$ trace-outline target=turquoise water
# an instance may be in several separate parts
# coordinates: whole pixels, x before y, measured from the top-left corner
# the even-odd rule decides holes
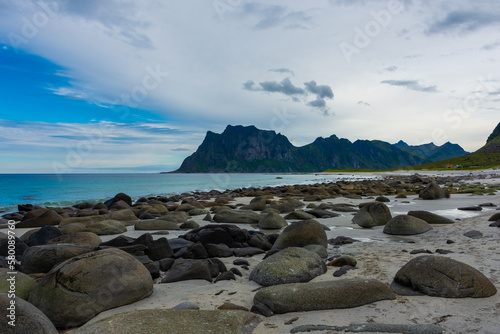
[[[103,201],[112,197],[119,192],[123,192],[135,199],[144,196],[153,196],[160,195],[169,196],[185,192],[234,189],[248,187],[259,187],[298,184],[307,184],[323,182],[334,182],[340,179],[358,179],[363,177],[347,175],[276,174],[149,174],[145,173],[129,174],[66,174],[62,175],[50,174],[0,174],[0,210],[5,211],[16,210],[19,203],[30,203],[45,206],[60,206],[69,205],[81,202],[90,202]]]

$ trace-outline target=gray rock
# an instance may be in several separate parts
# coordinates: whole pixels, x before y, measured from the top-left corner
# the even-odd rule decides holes
[[[90,232],[79,232],[72,234],[68,234],[52,239],[47,242],[48,246],[50,244],[89,244],[98,247],[102,242],[101,238],[97,234]]]
[[[268,214],[261,218],[258,224],[258,227],[262,229],[280,229],[288,225],[285,219],[281,215],[274,213],[268,213]]]
[[[132,303],[148,296],[153,292],[153,282],[150,274],[144,266],[132,256],[116,248],[110,248],[89,253],[74,257],[58,265],[37,282],[31,291],[28,301],[40,309],[54,324],[58,328],[70,328],[79,326],[86,322],[102,311]]]
[[[436,199],[449,198],[450,196],[448,192],[443,189],[434,181],[432,181],[432,182],[419,192],[419,198],[426,200],[432,200]]]
[[[23,228],[40,227],[48,225],[58,225],[63,218],[59,214],[53,210],[47,210],[47,211],[38,216],[34,217],[30,219],[24,220],[16,224],[16,228]]]
[[[357,265],[357,261],[354,257],[346,255],[345,255],[335,258],[334,258],[334,259],[327,263],[327,266],[331,266],[340,267],[347,265],[354,267]]]
[[[254,297],[254,303],[260,303],[266,305],[273,312],[277,314],[292,312],[302,312],[318,310],[349,308],[360,306],[382,300],[391,300],[397,298],[388,285],[373,279],[344,279],[340,280],[321,282],[297,283],[277,285],[263,288],[258,291]]]
[[[213,220],[219,223],[242,224],[256,224],[260,221],[261,217],[258,213],[248,210],[221,210],[214,215]]]
[[[23,255],[22,264],[22,271],[27,274],[34,273],[47,273],[55,266],[60,263],[76,256],[91,252],[97,249],[97,247],[89,244],[53,244],[49,245],[42,245],[30,247]]]
[[[320,245],[316,245],[312,244],[311,245],[307,245],[302,248],[315,253],[321,257],[322,259],[326,259],[328,257],[328,253],[326,248]]]
[[[2,311],[2,316],[0,322],[0,332],[7,334],[57,334],[59,333],[47,316],[33,305],[21,298],[15,296],[15,319],[9,318],[10,311],[6,310],[12,305],[10,303],[12,299],[10,299],[7,293],[0,293],[0,308]],[[15,320],[15,327],[8,324],[11,320]]]
[[[396,235],[412,235],[424,233],[432,229],[432,227],[425,221],[421,219],[412,216],[406,215],[399,215],[392,218],[384,227],[383,232],[387,234]]]
[[[182,211],[177,211],[173,212],[169,212],[159,218],[160,220],[164,220],[173,222],[178,223],[183,223],[187,221],[190,217],[186,212]]]
[[[93,222],[87,225],[86,232],[92,232],[98,235],[109,235],[118,234],[128,231],[125,225],[119,221],[110,219],[110,220],[99,221],[97,222]]]
[[[315,277],[324,274],[327,270],[326,266],[320,256],[312,252],[302,248],[294,247],[289,247],[278,252],[268,257],[258,264],[252,271],[249,279],[263,286],[267,286],[291,283],[308,282]]]
[[[262,321],[261,317],[249,312],[242,311],[226,310],[198,310],[186,309],[182,310],[153,309],[149,310],[139,310],[131,312],[117,314],[90,324],[85,325],[78,329],[72,332],[72,334],[95,334],[99,333],[112,334],[161,333],[177,334],[196,333],[239,334],[251,334],[258,325]]]
[[[429,224],[452,224],[455,222],[454,221],[445,217],[426,211],[409,211],[407,215],[412,216],[421,219],[425,221]]]
[[[396,273],[393,283],[391,287],[396,293],[405,295],[407,290],[411,294],[413,290],[431,296],[450,298],[463,298],[468,297],[479,298],[488,297],[494,295],[497,291],[494,285],[484,275],[474,268],[464,263],[445,257],[429,255],[423,255],[411,260]]]
[[[392,217],[391,213],[388,207],[384,203],[378,202],[370,202],[363,205],[360,210],[356,213],[352,220],[355,223],[362,227],[366,228],[370,228],[376,226],[385,225]]]
[[[273,245],[267,256],[268,256],[288,247],[303,247],[309,245],[320,245],[326,248],[327,246],[327,237],[323,226],[314,220],[306,220],[292,223],[285,228]]]
[[[177,305],[172,308],[174,310],[198,310],[200,309],[199,305],[193,302],[189,301],[185,301]]]
[[[217,276],[219,272],[213,275],[214,271],[214,264],[210,260],[202,259],[184,259],[176,259],[174,263],[161,279],[161,283],[168,283],[181,281],[195,279],[202,279],[207,281],[212,282],[212,278]]]
[[[135,230],[180,230],[180,227],[175,222],[157,219],[149,219],[147,220],[142,220],[136,221],[134,226]]]
[[[489,221],[499,221],[500,219],[500,213],[496,213],[492,215],[488,220]]]
[[[314,219],[317,217],[309,213],[305,212],[301,210],[295,210],[297,211],[293,211],[286,215],[284,218],[290,220],[305,220]]]
[[[483,237],[483,233],[477,230],[470,230],[472,231],[465,232],[463,235],[472,239],[479,239]]]

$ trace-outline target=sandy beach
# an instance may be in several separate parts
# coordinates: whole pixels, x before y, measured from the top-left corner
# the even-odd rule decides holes
[[[500,290],[500,257],[498,250],[500,231],[497,227],[490,227],[488,218],[499,212],[500,192],[493,195],[452,194],[450,199],[422,200],[416,195],[410,195],[406,198],[398,198],[394,195],[385,195],[390,201],[386,203],[393,216],[404,215],[411,210],[424,210],[455,220],[454,224],[432,225],[432,230],[421,234],[409,236],[395,236],[382,233],[384,227],[362,228],[352,222],[353,212],[344,212],[333,218],[320,218],[316,220],[330,229],[326,233],[329,240],[343,235],[361,241],[338,246],[328,245],[327,251],[330,258],[339,255],[353,256],[357,261],[356,268],[339,277],[334,277],[333,272],[340,268],[328,266],[326,273],[315,278],[310,282],[318,282],[356,278],[372,278],[390,285],[397,271],[409,261],[422,254],[411,254],[417,250],[424,250],[437,255],[436,250],[452,251],[444,256],[470,265],[489,278],[496,288]],[[257,334],[289,333],[292,329],[302,325],[348,326],[354,324],[424,324],[435,325],[443,329],[445,333],[499,333],[500,323],[500,293],[487,298],[448,298],[424,296],[399,296],[394,300],[381,301],[354,308],[287,313],[262,318],[262,322],[252,331]],[[241,269],[242,277],[236,276],[236,280],[228,280],[213,283],[203,280],[192,280],[163,284],[155,284],[152,295],[134,303],[104,311],[88,322],[90,324],[119,313],[139,310],[158,309],[170,309],[183,302],[189,301],[197,304],[201,310],[214,310],[227,302],[251,309],[255,292],[260,286],[249,279],[252,269],[263,260],[264,254],[245,258],[249,263],[249,270]],[[368,195],[358,199],[341,197],[303,202],[307,205],[325,203],[357,205],[374,199]],[[499,185],[500,178],[491,176],[495,171],[477,171],[464,182]],[[420,173],[420,175],[433,176],[459,176],[470,173],[452,172]],[[154,238],[166,237],[170,240],[181,235],[186,231],[169,231],[169,234],[153,234]],[[483,206],[483,211],[463,211],[456,208],[480,205],[490,203],[497,206]],[[134,230],[134,226],[128,226],[124,235],[136,238],[146,232]],[[232,205],[248,204],[253,197],[237,197]],[[473,240],[463,233],[474,230],[482,232],[482,237]],[[210,224],[200,215],[191,218],[201,226]],[[219,258],[229,269],[236,257]],[[239,227],[251,230],[258,230],[257,225],[239,224]],[[102,242],[115,239],[118,235],[101,235]],[[313,333],[337,333],[338,331],[325,329]],[[387,177],[387,173],[374,173],[373,177]],[[19,228],[16,232],[19,237],[28,230]],[[399,172],[396,176],[412,175],[414,172]],[[74,333],[79,331],[75,329],[60,333]],[[154,282],[159,283],[160,277]]]

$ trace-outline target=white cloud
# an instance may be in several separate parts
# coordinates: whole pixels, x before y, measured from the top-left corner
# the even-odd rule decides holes
[[[496,32],[498,20],[493,14],[479,24],[483,12],[499,13],[496,1],[481,1],[481,7],[469,1],[457,1],[456,10],[452,12],[444,2],[425,2],[425,9],[411,1],[401,1],[404,10],[386,17],[389,1],[356,1],[356,6],[347,6],[345,1],[314,2],[279,0],[231,5],[221,19],[211,1],[95,1],[70,2],[60,9],[22,48],[27,51],[44,57],[64,68],[63,74],[70,79],[70,86],[53,88],[54,94],[87,100],[92,103],[104,105],[123,100],[123,96],[139,93],[149,69],[158,66],[169,74],[139,102],[141,109],[151,110],[167,119],[174,118],[179,129],[199,129],[194,138],[172,134],[172,143],[155,143],[151,150],[162,145],[177,145],[183,140],[189,143],[185,148],[192,150],[200,143],[206,130],[220,132],[229,124],[255,125],[260,128],[276,130],[286,135],[296,144],[307,144],[316,137],[334,134],[354,140],[359,139],[404,140],[412,145],[443,138],[432,135],[434,129],[442,129],[450,141],[458,143],[468,150],[478,149],[477,137],[488,136],[490,123],[499,121],[487,108],[493,106],[493,96],[482,98],[468,117],[446,114],[453,106],[458,96],[461,100],[469,100],[482,78],[490,75],[500,80],[500,70],[485,60],[500,57],[497,42],[491,40],[492,32]],[[260,82],[279,82],[293,70],[293,82],[299,85],[312,80],[332,88],[336,100],[328,100],[328,105],[335,113],[327,117],[311,112],[311,107],[283,98],[282,94],[255,94],[244,89],[241,84],[251,79]],[[23,16],[29,20],[42,9],[36,1],[20,0],[3,6],[0,16],[1,41],[8,44],[7,32],[21,33]],[[142,154],[144,147],[137,144],[120,147],[108,142],[101,154],[120,154],[125,164],[137,163],[140,159],[128,160],[121,151],[132,150],[152,164],[171,163],[167,154],[162,162],[153,154]],[[62,145],[51,139],[44,124],[29,136],[25,127],[13,131],[21,131],[33,140],[29,145]],[[347,62],[340,48],[341,42],[353,45],[357,50]],[[359,108],[358,102],[370,101],[371,108]],[[448,34],[450,30],[467,30],[467,34]],[[141,130],[128,128],[126,134],[134,136]],[[66,124],[61,132],[64,137],[72,125]],[[456,118],[450,121],[450,116],[461,117],[459,128]],[[402,85],[410,89],[396,89],[395,85]],[[312,100],[318,106],[326,100]],[[178,150],[177,157],[187,153]],[[76,133],[85,131],[76,126]],[[284,108],[289,116],[281,115]]]

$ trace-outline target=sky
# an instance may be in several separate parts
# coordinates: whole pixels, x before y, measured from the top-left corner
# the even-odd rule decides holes
[[[207,131],[221,133],[227,125],[252,125],[284,134],[296,146],[306,145],[318,137],[336,136],[354,141],[358,139],[379,140],[395,143],[402,140],[410,145],[456,143],[469,152],[480,148],[499,121],[500,83],[500,2],[493,0],[460,1],[392,0],[277,0],[255,1],[233,0],[34,0],[0,0],[0,173],[158,172],[175,170],[201,143]]]

